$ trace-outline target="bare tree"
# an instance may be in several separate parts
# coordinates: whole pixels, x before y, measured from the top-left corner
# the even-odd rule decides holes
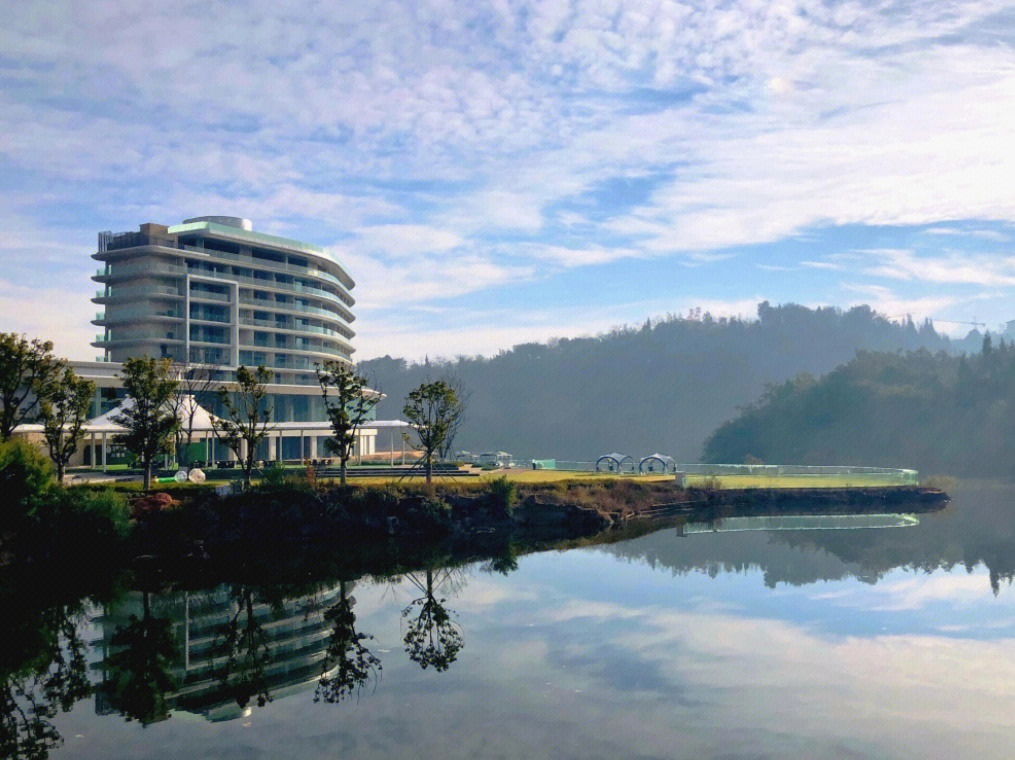
[[[258,445],[266,439],[271,427],[272,410],[267,401],[268,394],[266,386],[272,375],[263,365],[253,371],[241,365],[236,372],[235,401],[228,388],[219,388],[219,399],[225,411],[225,417],[221,419],[213,418],[213,423],[217,437],[235,453],[241,464],[244,487],[249,488]]]
[[[198,406],[212,394],[213,388],[218,384],[214,378],[216,368],[174,363],[173,370],[178,382],[177,391],[169,405],[171,409],[180,421],[180,425],[176,433],[176,451],[178,463],[182,466],[188,465],[187,459],[193,440],[195,419]]]

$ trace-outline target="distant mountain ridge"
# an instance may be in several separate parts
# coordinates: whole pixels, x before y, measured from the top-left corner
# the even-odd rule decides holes
[[[768,384],[782,382],[803,372],[820,375],[852,359],[857,351],[956,351],[958,346],[927,323],[892,322],[863,305],[850,309],[810,308],[794,304],[775,306],[762,302],[756,320],[713,318],[708,314],[687,318],[675,316],[590,337],[521,344],[490,358],[462,358],[417,364],[385,356],[358,364],[387,397],[378,408],[379,418],[400,418],[404,395],[426,378],[455,375],[470,395],[467,417],[454,445],[474,452],[501,449],[521,458],[552,458],[587,461],[614,450],[641,457],[659,450],[681,461],[698,461],[706,437],[760,396]]]

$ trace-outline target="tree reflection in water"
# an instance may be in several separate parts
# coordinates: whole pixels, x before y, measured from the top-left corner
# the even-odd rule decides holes
[[[179,652],[173,632],[171,620],[153,616],[151,612],[150,591],[143,590],[143,613],[141,619],[132,614],[127,625],[118,627],[110,641],[114,649],[106,658],[107,676],[103,689],[110,705],[128,720],[136,720],[145,726],[169,717],[170,705],[167,697],[177,686],[177,681],[171,672]]]
[[[353,610],[353,599],[348,592],[349,582],[340,580],[340,594],[338,602],[325,612],[325,618],[332,626],[323,673],[315,690],[314,702],[338,703],[360,691],[371,677],[378,678],[382,662],[363,644],[374,637],[356,631],[355,626],[356,619]]]
[[[272,699],[265,676],[265,669],[271,658],[271,648],[263,624],[254,611],[254,593],[252,587],[242,586],[234,591],[236,610],[223,629],[221,646],[226,654],[226,661],[221,676],[222,689],[233,697],[240,708],[245,708],[252,697],[256,699],[257,706],[262,707]]]
[[[413,600],[402,612],[402,617],[406,624],[404,639],[405,648],[410,659],[418,664],[424,670],[431,666],[438,672],[446,672],[464,646],[463,634],[460,626],[452,620],[453,611],[444,606],[447,600],[443,598],[437,598],[435,593],[442,585],[460,586],[462,581],[461,572],[450,568],[433,569],[427,568],[424,579],[413,573],[408,573],[405,577],[422,592],[423,596]]]
[[[0,664],[0,757],[41,759],[48,757],[49,751],[64,742],[52,722],[59,711],[68,711],[78,701],[88,696],[91,691],[85,659],[85,646],[78,632],[77,619],[82,609],[79,603],[74,605],[58,605],[42,611],[26,625],[26,620],[5,619],[9,625],[5,633]]]

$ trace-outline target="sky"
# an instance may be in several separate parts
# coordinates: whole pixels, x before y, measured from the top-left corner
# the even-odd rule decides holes
[[[889,317],[935,318],[939,331],[963,336],[977,320],[993,329],[1015,316],[1015,5],[1010,3],[913,0],[898,2],[680,2],[620,0],[292,2],[0,0],[0,329],[52,338],[59,354],[93,360],[94,260],[96,233],[211,214],[250,217],[255,229],[320,244],[356,279],[356,357],[489,355],[518,343],[593,333],[699,307],[716,315],[754,316],[758,301],[847,307],[865,302]]]

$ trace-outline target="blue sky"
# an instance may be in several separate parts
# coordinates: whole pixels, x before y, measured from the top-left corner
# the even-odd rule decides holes
[[[90,358],[95,232],[212,213],[247,216],[257,229],[316,242],[338,256],[357,281],[357,356],[489,354],[520,342],[589,333],[699,306],[716,314],[753,315],[759,300],[842,306],[866,302],[885,314],[998,324],[1015,316],[1015,47],[1015,10],[1003,3],[908,0],[904,2],[513,2],[163,2],[156,4],[40,0],[4,4],[0,48],[0,309],[5,329],[50,336],[65,356]],[[939,330],[962,335],[969,327],[940,321]]]

